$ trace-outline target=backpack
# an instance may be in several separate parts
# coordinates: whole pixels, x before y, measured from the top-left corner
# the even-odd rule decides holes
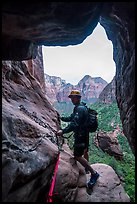
[[[97,111],[96,111],[92,109],[87,107],[88,111],[88,117],[87,124],[86,125],[90,133],[95,132],[97,130],[98,126],[98,122],[97,115],[98,115]]]

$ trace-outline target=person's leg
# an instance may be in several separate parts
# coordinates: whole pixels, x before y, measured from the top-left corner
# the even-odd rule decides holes
[[[89,161],[88,149],[87,147],[84,151],[84,155],[83,155],[86,160]],[[86,174],[89,174],[90,173],[89,170],[88,171],[86,167],[85,170]]]
[[[94,170],[90,165],[86,159],[84,157],[80,156],[75,156],[75,158],[74,156],[75,160],[79,161],[86,169],[90,171],[91,175],[91,177],[87,184],[88,187],[91,188],[92,188],[94,184],[95,184],[97,180],[100,175],[95,171]]]
[[[92,167],[90,165],[86,159],[81,156],[74,156],[74,159],[81,163],[81,165],[85,167],[86,169],[90,171],[91,175],[91,176],[95,174],[96,173]]]
[[[84,157],[88,162],[89,160],[88,149],[87,147],[84,151]]]
[[[85,146],[84,153],[84,157],[88,162],[89,160],[88,150],[89,146],[89,132],[86,132],[85,135]]]
[[[84,150],[87,148],[88,149],[86,146],[81,144],[80,146],[80,144],[76,145],[75,143],[74,148],[74,159],[78,161],[82,164],[83,167],[85,167],[85,170],[90,172],[92,176],[95,172],[88,162],[84,157],[81,156],[84,155]]]
[[[88,183],[87,184],[88,187],[90,188],[94,187],[93,186],[96,182],[99,176],[99,174],[95,171],[94,170],[90,165],[88,161],[83,157],[81,156],[84,154],[85,146],[82,147],[78,146],[75,145],[74,148],[74,157],[75,161],[76,161],[80,162],[83,167],[91,173],[91,177]]]

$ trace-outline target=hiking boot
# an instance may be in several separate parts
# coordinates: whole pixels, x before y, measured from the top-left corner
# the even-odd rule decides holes
[[[100,175],[96,172],[93,176],[92,174],[92,176],[87,184],[88,187],[90,188],[94,187],[93,186],[96,182]]]

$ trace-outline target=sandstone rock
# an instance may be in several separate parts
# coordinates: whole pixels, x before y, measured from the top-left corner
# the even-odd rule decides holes
[[[124,189],[120,182],[120,181],[117,175],[113,169],[109,166],[105,164],[98,163],[90,165],[100,174],[100,176],[96,184],[93,188],[93,190],[91,194],[91,198],[92,202],[130,202],[130,199],[128,195],[126,194]]]
[[[102,102],[106,104],[109,103],[116,102],[116,93],[114,92],[116,92],[115,77],[114,77],[111,82],[107,85],[106,86],[100,94],[98,98],[98,101]]]
[[[100,131],[95,135],[94,141],[95,139],[95,144],[99,147],[105,152],[106,152],[110,155],[115,157],[116,159],[121,160],[123,159],[123,154],[117,139],[117,134],[116,136],[115,131],[113,132],[107,132],[109,133]]]
[[[59,45],[66,46],[70,44],[74,45],[83,41],[87,35],[91,34],[93,30],[97,24],[102,7],[102,3],[90,2],[83,4],[83,2],[72,2],[68,4],[61,2],[41,2],[37,1],[39,2],[28,3],[26,8],[26,3],[11,2],[5,3],[3,1],[3,42],[3,60],[18,60],[34,58],[36,57],[36,46],[42,44],[46,46],[50,45],[55,46]],[[18,30],[18,32],[15,31]]]
[[[79,82],[77,86],[80,91],[82,92],[82,96],[83,100],[90,102],[92,102],[92,100],[95,102],[99,96],[99,95],[107,84],[108,84],[105,80],[100,77],[92,77],[88,75],[85,75]]]
[[[26,65],[28,70],[33,77],[35,77],[35,80],[39,80],[37,81],[39,82],[43,92],[45,92],[45,85],[44,72],[43,59],[42,50],[42,46],[39,46],[38,48],[37,55],[35,59],[31,59],[29,60],[23,61]]]
[[[46,74],[44,74],[45,82],[45,88],[46,86],[45,90],[45,94],[46,96],[52,104],[57,101],[57,97],[58,93],[63,86],[67,84],[66,83],[64,79],[63,81],[60,77],[54,76],[50,76]]]
[[[3,62],[3,76],[2,85],[3,87],[2,92],[3,96],[2,103],[2,198],[3,202],[35,202],[41,198],[41,192],[45,197],[48,192],[48,187],[54,168],[58,152],[57,143],[54,131],[60,126],[57,120],[57,113],[46,99],[38,82],[30,73],[24,63],[20,62],[8,62]]]
[[[72,151],[67,147],[67,145],[63,146],[64,151],[61,151],[60,155],[59,166],[56,179],[55,190],[54,188],[54,193],[58,193],[58,195],[56,199],[60,199],[60,201],[65,202],[78,202],[74,200],[76,199],[75,198],[80,192],[83,192],[83,197],[85,202],[89,202],[90,200],[90,195],[87,194],[86,189],[86,177],[84,169],[82,165],[74,160]],[[80,200],[82,202],[82,198],[79,198]]]
[[[101,25],[105,28],[108,39],[112,41],[113,47],[113,58],[116,64],[116,73],[115,77],[116,87],[116,99],[118,103],[118,106],[120,110],[120,115],[123,127],[123,131],[128,140],[132,150],[135,155],[135,146],[134,148],[135,140],[135,131],[134,133],[135,127],[135,91],[133,87],[135,87],[135,45],[134,47],[135,39],[135,21],[133,20],[135,17],[135,8],[134,4],[130,3],[126,4],[124,2],[120,2],[116,4],[113,1],[108,8],[106,4],[104,6],[100,21]],[[131,16],[129,13],[132,9]]]

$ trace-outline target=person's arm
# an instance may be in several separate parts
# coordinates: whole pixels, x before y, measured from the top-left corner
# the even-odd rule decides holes
[[[60,117],[61,120],[65,122],[70,122],[74,116],[74,114],[73,112],[70,116],[66,117]]]
[[[84,112],[85,111],[83,107],[84,106],[78,106],[75,113],[74,112],[73,118],[70,123],[71,124],[67,124],[69,125],[63,129],[62,130],[63,135],[64,133],[68,133],[72,131],[77,131],[81,125],[83,120]]]
[[[74,116],[75,115],[74,112],[70,116],[67,117],[60,117],[61,120],[65,122],[70,122],[73,119]],[[63,136],[63,133],[68,133],[68,131],[71,132],[71,130],[67,130],[68,125],[66,128],[63,129],[60,129],[57,133],[58,136]],[[66,130],[67,132],[65,132]],[[64,131],[64,132],[63,131]]]

